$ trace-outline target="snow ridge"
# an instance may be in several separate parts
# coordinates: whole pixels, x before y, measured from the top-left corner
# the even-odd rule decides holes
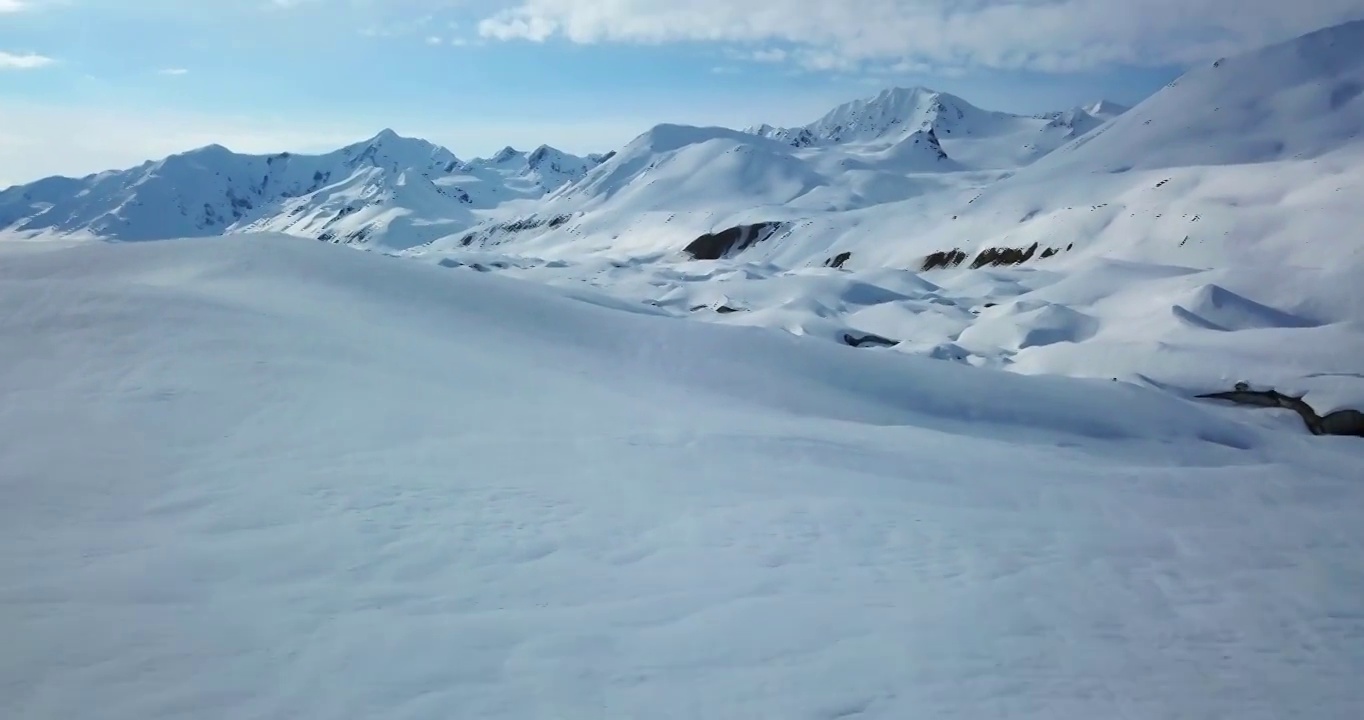
[[[462,161],[448,149],[386,129],[371,138],[322,155],[284,154],[243,155],[214,144],[129,169],[76,178],[50,178],[0,192],[0,230],[27,235],[85,235],[127,241],[204,236],[241,231],[277,231],[332,242],[407,248],[478,223],[480,213],[512,200],[532,200],[585,174],[597,162],[544,146],[529,154],[505,151],[493,159]]]

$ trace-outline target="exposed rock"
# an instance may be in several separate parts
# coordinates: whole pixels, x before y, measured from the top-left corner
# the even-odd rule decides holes
[[[941,251],[935,252],[927,256],[921,266],[921,271],[926,271],[941,268],[955,267],[963,262],[966,258],[966,254],[961,249],[954,249],[947,251]]]
[[[995,266],[1016,265],[1021,264],[1031,259],[1036,253],[1038,249],[1038,244],[1034,243],[1026,248],[988,248],[982,251],[972,262],[971,267],[975,269],[988,265]]]
[[[1309,431],[1314,435],[1328,435],[1364,437],[1364,413],[1354,409],[1341,409],[1320,417],[1300,396],[1295,397],[1282,394],[1272,389],[1265,391],[1250,390],[1248,383],[1238,383],[1233,391],[1204,394],[1195,396],[1199,398],[1225,400],[1238,404],[1260,407],[1285,408],[1292,410],[1301,417]]]
[[[850,259],[852,253],[851,252],[844,251],[825,261],[825,266],[837,269],[841,269],[846,261]]]
[[[889,339],[882,336],[870,333],[855,335],[848,333],[844,333],[842,337],[843,342],[848,345],[854,347],[872,346],[877,347],[888,347],[897,345],[899,341]]]
[[[683,249],[695,260],[715,260],[729,257],[771,237],[783,224],[776,222],[765,222],[755,224],[732,227],[717,233],[709,233],[699,237]]]

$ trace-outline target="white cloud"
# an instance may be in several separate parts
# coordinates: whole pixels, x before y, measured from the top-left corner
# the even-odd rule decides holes
[[[166,68],[157,71],[159,75],[174,76],[180,76],[188,74],[190,70],[183,68]]]
[[[27,3],[22,0],[0,0],[0,13],[16,13],[28,9]]]
[[[1364,0],[1314,0],[1289,4],[1280,0],[846,0],[837,3],[826,0],[687,0],[519,0],[520,4],[497,12],[480,23],[479,32],[490,39],[543,41],[559,35],[577,43],[624,42],[652,44],[687,41],[713,41],[744,44],[793,43],[805,51],[792,54],[797,63],[814,68],[843,69],[863,61],[908,61],[941,65],[1072,72],[1108,64],[1157,65],[1198,61],[1277,41],[1333,23],[1364,17]]]
[[[11,69],[37,69],[53,64],[55,60],[49,57],[32,53],[25,53],[17,54],[4,51],[0,51],[0,70]]]

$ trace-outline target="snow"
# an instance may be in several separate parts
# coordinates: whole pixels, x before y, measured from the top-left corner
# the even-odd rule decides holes
[[[0,192],[0,232],[18,237],[96,237],[132,241],[218,235],[229,232],[281,232],[344,244],[393,249],[407,248],[467,229],[501,206],[538,198],[583,174],[597,163],[544,146],[529,155],[514,152],[498,158],[461,161],[445,148],[386,129],[369,139],[323,155],[280,154],[264,156],[238,154],[215,144],[122,171],[112,171],[79,179],[51,178]]]
[[[83,179],[50,178],[0,194],[0,594],[11,652],[0,654],[0,717],[322,717],[1093,718],[1355,718],[1364,702],[1363,446],[1357,438],[1311,437],[1295,414],[1193,400],[1243,381],[1301,396],[1319,412],[1364,407],[1364,249],[1353,239],[1364,218],[1364,21],[1196,68],[1132,109],[1104,101],[1032,117],[989,111],[927,88],[891,88],[796,129],[657,126],[616,152],[579,158],[545,146],[468,160],[391,131],[327,155],[241,156],[217,146]],[[701,235],[763,222],[762,240],[717,260],[695,260],[682,250]],[[1035,248],[1021,265],[973,267],[984,250]],[[959,249],[962,264],[923,271],[926,255]]]
[[[1364,448],[1353,438],[1314,438],[1254,412],[1197,403],[1133,383],[1024,375],[795,337],[779,330],[677,320],[646,304],[630,312],[611,297],[269,234],[137,243],[0,243],[0,438],[0,578],[9,652],[0,655],[0,714],[10,718],[313,717],[938,717],[1353,717],[1363,699],[1360,607]],[[925,295],[934,285],[904,275],[896,295],[848,285],[839,295],[848,304]]]
[[[755,127],[746,132],[802,147],[844,146],[848,150],[876,151],[902,142],[905,137],[929,129],[933,129],[949,156],[974,169],[998,169],[1024,165],[1123,112],[1125,108],[1102,100],[1088,107],[1037,116],[1026,116],[983,110],[956,96],[922,87],[896,87],[836,107],[818,120],[797,128]]]
[[[1118,379],[1188,395],[1251,380],[1302,394],[1323,411],[1364,405],[1358,357],[1364,356],[1364,247],[1350,239],[1364,220],[1357,198],[1364,194],[1364,100],[1350,89],[1364,86],[1364,22],[1357,21],[1197,68],[1131,110],[1102,102],[1035,122],[1104,121],[1041,157],[1004,172],[970,168],[954,154],[946,130],[992,142],[991,123],[1015,128],[1026,120],[971,108],[959,99],[921,90],[892,90],[842,108],[802,130],[813,139],[806,147],[782,146],[783,132],[766,126],[742,135],[719,129],[661,127],[544,201],[535,212],[565,220],[514,231],[492,226],[471,234],[473,247],[438,240],[402,254],[435,263],[491,254],[493,271],[565,287],[590,285],[628,301],[656,306],[670,314],[729,325],[755,325],[838,342],[847,334],[873,333],[898,342],[890,351],[1020,372]],[[703,233],[759,222],[782,222],[780,231],[726,260],[697,263],[680,251]],[[931,125],[949,159],[938,169],[874,163],[878,152],[923,128]],[[1018,267],[969,267],[985,249],[1035,247],[1033,258]],[[928,254],[957,249],[966,257],[962,266],[919,273]],[[852,137],[834,137],[838,127],[855,129]],[[846,253],[841,271],[825,267]]]

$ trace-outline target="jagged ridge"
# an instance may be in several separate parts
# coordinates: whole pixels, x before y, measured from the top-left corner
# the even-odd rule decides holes
[[[544,145],[529,154],[508,150],[491,160],[461,161],[448,149],[386,129],[369,139],[326,154],[304,155],[285,152],[271,155],[238,154],[216,143],[132,168],[76,178],[49,178],[0,192],[0,230],[29,235],[88,235],[126,241],[213,235],[235,231],[277,231],[330,241],[405,247],[462,230],[478,222],[478,213],[512,199],[534,199],[584,175],[599,160],[578,157]]]

